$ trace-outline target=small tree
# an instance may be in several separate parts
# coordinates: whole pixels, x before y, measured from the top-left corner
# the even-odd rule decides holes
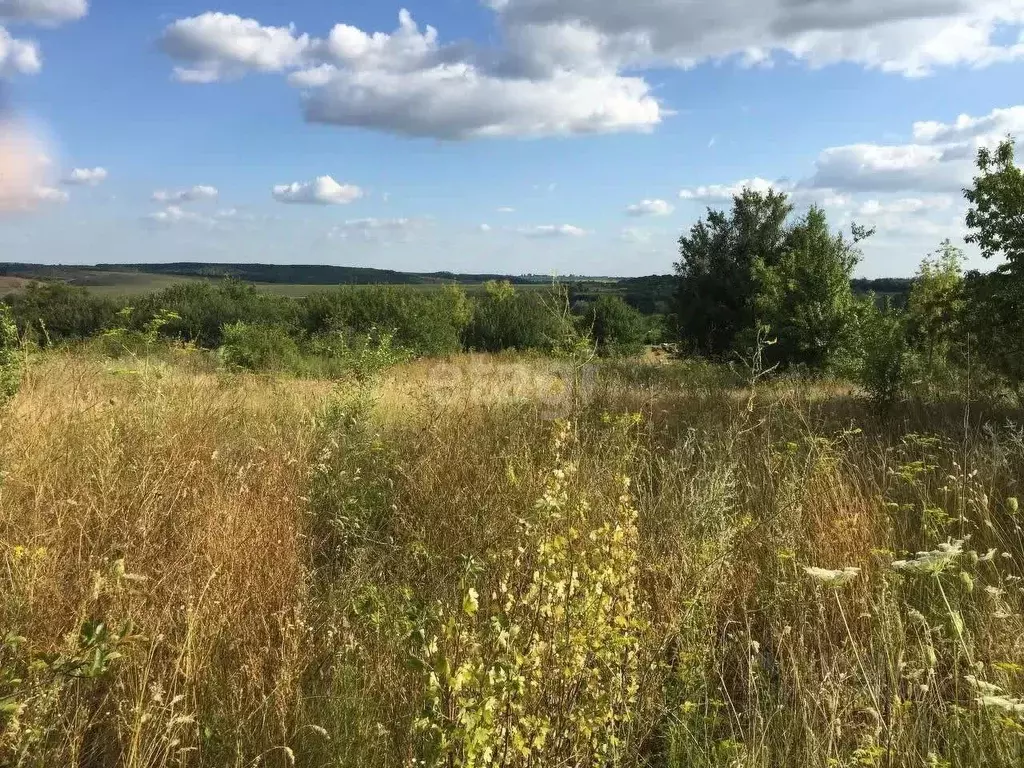
[[[786,222],[792,208],[785,194],[772,191],[762,193],[747,189],[734,198],[732,212],[708,210],[707,215],[679,240],[680,261],[674,265],[677,277],[676,314],[680,339],[698,353],[713,356],[726,355],[735,348],[737,336],[755,327],[754,312],[755,281],[753,272],[755,259],[773,268],[782,254],[787,235]]]
[[[645,318],[618,296],[602,295],[595,301],[587,305],[583,313],[583,321],[590,332],[601,356],[634,355],[642,351],[647,330]]]
[[[964,260],[963,251],[945,240],[931,258],[923,260],[908,299],[907,322],[911,340],[921,353],[925,379],[929,389],[948,382],[957,346],[963,337],[966,304],[964,288],[963,264]]]
[[[841,359],[848,358],[857,336],[858,305],[851,288],[852,271],[861,257],[854,243],[830,232],[824,210],[813,206],[806,216],[793,226],[786,239],[784,251],[773,265],[760,258],[754,262],[755,292],[754,306],[758,322],[769,326],[779,342],[768,350],[769,362],[784,366],[803,365],[814,371],[824,371],[835,367]]]

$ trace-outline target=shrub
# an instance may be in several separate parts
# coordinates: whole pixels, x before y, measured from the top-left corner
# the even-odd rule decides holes
[[[13,319],[11,311],[7,305],[0,303],[0,405],[4,404],[16,394],[20,384],[21,374],[20,360],[18,354],[19,339],[17,327]]]
[[[884,409],[888,409],[908,393],[918,364],[908,342],[905,319],[902,314],[890,308],[880,309],[873,306],[867,310],[862,327],[862,357],[858,374],[858,381],[875,403]]]
[[[10,304],[12,315],[20,332],[41,344],[89,338],[110,326],[120,308],[119,303],[112,299],[94,294],[83,288],[60,283],[31,283],[22,291],[11,295],[5,300]]]
[[[382,286],[342,287],[333,291],[315,292],[301,301],[299,323],[302,329],[311,336],[344,330],[370,335],[382,330],[393,333],[395,343],[420,355],[446,355],[458,352],[461,347],[461,336],[470,316],[470,308],[464,291],[453,286],[434,291],[405,287]]]
[[[474,301],[472,320],[465,332],[465,345],[468,349],[490,352],[498,352],[506,350],[536,350],[551,351],[560,344],[566,334],[563,318],[551,307],[555,300],[548,295],[532,291],[519,291],[508,281],[491,281],[485,285],[485,294]]]
[[[582,314],[583,321],[590,332],[597,346],[598,352],[603,356],[635,355],[642,351],[648,331],[647,322],[643,316],[618,296],[604,295],[587,305]]]
[[[288,334],[286,329],[276,326],[255,325],[241,322],[236,322],[223,327],[223,344],[219,351],[222,362],[228,367],[260,372],[277,371],[295,371],[300,361],[300,352],[297,344]]]

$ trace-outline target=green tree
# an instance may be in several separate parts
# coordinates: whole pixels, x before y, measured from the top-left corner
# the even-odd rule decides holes
[[[559,303],[556,296],[549,296],[538,290],[520,291],[507,281],[491,281],[486,283],[484,295],[476,298],[472,320],[465,332],[465,346],[469,349],[491,352],[507,350],[537,350],[552,351],[565,338],[567,329],[563,327],[563,317],[553,308]]]
[[[674,265],[678,281],[676,297],[676,316],[681,340],[699,354],[722,356],[734,350],[737,336],[754,327],[755,259],[770,268],[778,263],[787,239],[786,221],[792,209],[786,194],[773,191],[762,193],[746,189],[734,199],[731,213],[709,209],[707,215],[679,240],[680,260]]]
[[[932,256],[923,260],[909,294],[907,306],[907,322],[910,339],[920,352],[927,386],[933,388],[948,383],[953,367],[957,362],[954,357],[963,338],[966,303],[963,269],[964,254],[947,239]]]
[[[989,368],[1006,376],[1016,384],[1024,380],[1024,171],[1015,163],[1013,139],[1006,139],[994,151],[983,147],[978,153],[977,162],[979,174],[964,192],[969,205],[966,222],[971,231],[966,241],[979,246],[984,258],[1000,257],[1006,260],[990,275],[972,275],[968,281],[969,326],[981,357]]]
[[[647,330],[647,322],[643,315],[619,297],[605,294],[587,305],[583,313],[583,321],[597,346],[598,353],[603,356],[628,355],[638,354],[643,348]]]
[[[856,235],[852,242],[830,231],[825,213],[820,207],[813,208],[788,230],[782,250],[773,265],[761,257],[755,258],[753,268],[755,289],[754,306],[757,323],[769,326],[778,342],[766,350],[767,362],[784,366],[802,365],[816,371],[834,369],[841,361],[850,359],[857,339],[859,302],[855,299],[851,285],[852,272],[860,258]]]

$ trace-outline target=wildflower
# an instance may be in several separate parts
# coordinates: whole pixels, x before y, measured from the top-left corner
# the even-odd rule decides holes
[[[835,589],[846,585],[854,580],[860,573],[861,568],[855,567],[847,567],[841,570],[831,570],[815,567],[804,567],[804,572],[813,579],[824,586]]]
[[[1019,700],[997,695],[983,695],[976,700],[982,706],[1002,709],[1011,713],[1024,714],[1024,701]]]
[[[966,675],[964,679],[973,687],[982,694],[987,695],[996,695],[1000,693],[1002,689],[994,684],[983,681],[973,675]]]
[[[1007,498],[1007,505],[1011,514],[1016,515],[1019,510],[1019,502],[1018,498],[1014,497]]]
[[[937,549],[925,552],[919,552],[914,559],[896,561],[892,563],[893,569],[901,572],[928,575],[937,575],[941,573],[955,561],[963,553],[964,540],[958,540],[953,542],[940,544]]]

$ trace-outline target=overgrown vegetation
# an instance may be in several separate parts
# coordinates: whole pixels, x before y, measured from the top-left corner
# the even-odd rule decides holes
[[[924,262],[905,305],[858,299],[849,286],[861,229],[849,239],[831,232],[820,209],[794,220],[783,196],[746,193],[684,237],[679,272],[681,341],[700,356],[667,360],[635,356],[652,328],[619,300],[603,296],[576,306],[570,293],[528,291],[496,281],[476,300],[455,288],[420,294],[395,288],[337,289],[298,302],[270,297],[239,283],[178,287],[130,306],[105,306],[99,336],[76,337],[99,310],[75,289],[46,287],[0,311],[0,659],[0,764],[21,768],[223,766],[726,768],[1015,767],[1024,763],[1024,533],[1019,501],[1024,481],[1024,417],[1017,391],[1020,277],[1014,257],[989,276],[963,276],[961,254],[947,242]],[[1016,247],[1003,218],[1021,215],[1020,172],[1003,150],[980,157],[969,222],[994,257]]]

